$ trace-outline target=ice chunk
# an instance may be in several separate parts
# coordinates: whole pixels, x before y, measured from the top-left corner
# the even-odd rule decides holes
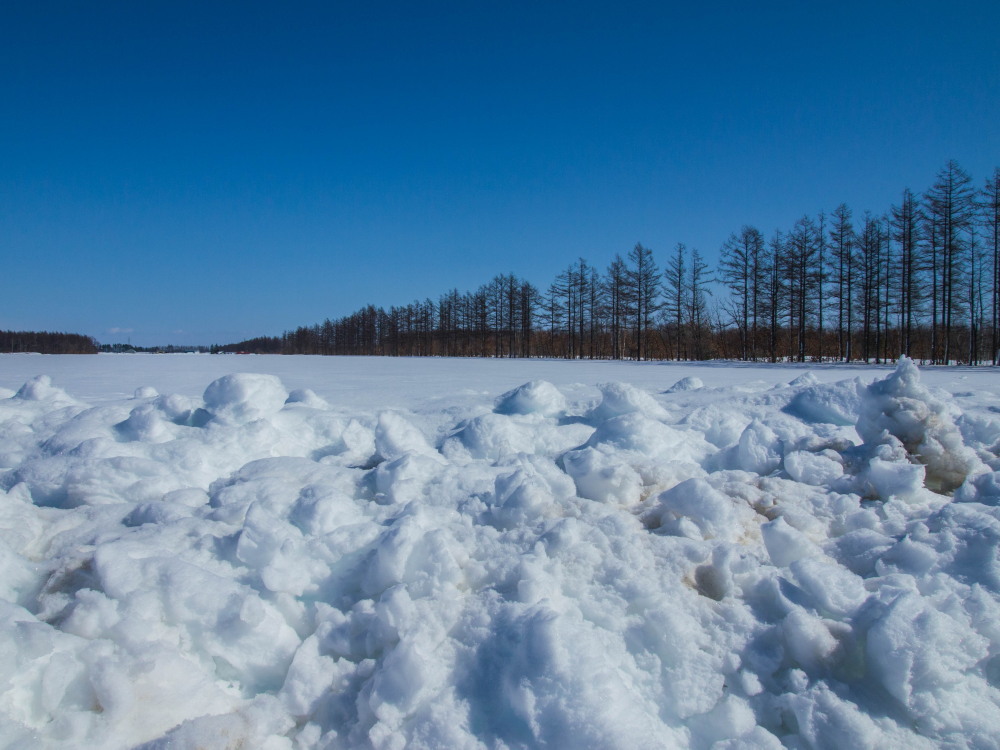
[[[822,619],[802,609],[793,609],[782,622],[782,631],[785,646],[789,655],[807,674],[815,674],[828,665],[838,645],[838,641]]]
[[[322,697],[330,687],[336,674],[336,666],[332,658],[321,653],[319,640],[316,635],[311,635],[301,644],[294,656],[280,693],[280,697],[289,713],[300,719],[309,716],[317,707]]]
[[[972,705],[983,703],[974,692],[978,690],[971,684],[963,684],[963,677],[988,652],[986,640],[950,617],[934,610],[917,593],[903,593],[895,599],[881,618],[876,621],[867,633],[866,652],[872,673],[886,691],[907,709],[913,719],[926,726],[954,723],[962,712],[956,711],[963,702]],[[990,712],[996,716],[997,710],[994,704]]]
[[[853,425],[857,422],[861,401],[859,391],[860,383],[856,380],[829,385],[816,385],[805,388],[794,395],[785,408],[786,412],[807,422],[832,424],[843,426]]]
[[[277,698],[270,695],[261,695],[240,708],[224,713],[203,715],[184,722],[160,738],[137,747],[135,750],[174,750],[178,748],[217,748],[223,750],[254,747],[263,750],[285,750],[291,746],[280,738],[295,726],[295,722],[283,709]]]
[[[687,480],[660,494],[655,507],[645,515],[647,519],[670,531],[679,522],[685,520],[694,524],[704,538],[717,538],[734,542],[743,532],[743,523],[751,513],[746,506],[741,506],[714,488],[703,479],[694,478]]]
[[[755,729],[756,721],[753,711],[744,699],[730,694],[707,713],[692,717],[691,725],[695,735],[708,747],[717,748],[717,743],[733,738],[743,738]],[[746,748],[748,744],[740,744],[739,747]],[[777,741],[774,735],[768,735]]]
[[[782,698],[792,713],[802,742],[788,746],[816,748],[873,748],[904,747],[911,743],[887,741],[876,722],[868,715],[859,711],[855,704],[837,695],[825,684],[820,682],[804,690],[786,693]],[[914,747],[927,747],[914,743]]]
[[[789,566],[798,583],[814,600],[818,609],[824,614],[842,619],[852,615],[866,599],[868,595],[862,578],[828,559],[815,557],[804,557],[793,562]]]
[[[804,558],[821,556],[822,552],[815,543],[810,540],[801,532],[787,523],[783,518],[779,517],[761,525],[760,530],[768,553],[773,564],[778,567],[784,567]]]
[[[393,586],[402,583],[414,594],[425,595],[443,586],[454,587],[464,579],[461,567],[452,552],[457,546],[450,532],[444,529],[429,528],[431,521],[424,513],[402,517],[380,537],[361,581],[363,589],[369,596],[376,596]]]
[[[379,494],[377,499],[381,502],[403,503],[424,498],[427,487],[441,474],[442,460],[429,453],[419,452],[408,452],[393,460],[382,462],[375,471],[375,484]]]
[[[582,497],[602,502],[610,502],[627,505],[639,502],[642,481],[637,471],[625,463],[591,447],[580,450],[572,451],[564,455],[563,462],[567,473],[575,482],[578,494]]]
[[[712,750],[781,750],[785,747],[777,737],[762,727],[756,725],[751,731],[737,738],[732,738],[718,741],[711,745]]]
[[[837,538],[835,543],[839,558],[852,571],[860,575],[868,576],[873,574],[877,562],[886,551],[890,549],[893,543],[893,539],[870,528],[857,528]]]
[[[784,456],[784,467],[788,474],[796,481],[815,486],[827,485],[844,475],[843,467],[841,463],[825,453],[815,453],[807,451],[794,451]]]
[[[529,527],[542,520],[560,516],[565,512],[563,505],[567,499],[573,496],[575,489],[573,482],[554,462],[538,457],[519,456],[515,463],[517,467],[513,473],[502,474],[495,479],[493,493],[486,497],[495,525],[499,528]]]
[[[739,438],[736,452],[737,468],[763,475],[769,474],[778,468],[781,462],[780,441],[776,433],[766,425],[755,419],[751,424],[746,427]]]
[[[995,470],[1000,470],[1000,419],[995,414],[991,416],[965,412],[955,421],[961,431],[966,444],[975,449],[983,462]],[[990,411],[1000,411],[995,405]]]
[[[887,499],[891,497],[909,498],[919,493],[924,486],[926,467],[919,464],[913,464],[903,461],[888,461],[876,456],[869,461],[866,477],[874,497],[882,499]]]
[[[978,475],[967,480],[955,493],[955,501],[960,502],[976,502],[991,506],[1000,506],[1000,471],[994,471]]]
[[[495,480],[494,496],[495,500],[492,506],[492,514],[500,528],[513,528],[519,525],[530,525],[540,518],[555,515],[554,499],[551,489],[545,481],[534,472],[520,469],[512,474],[502,475]]]

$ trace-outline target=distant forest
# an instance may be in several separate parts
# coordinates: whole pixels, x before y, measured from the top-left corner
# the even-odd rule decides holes
[[[26,352],[50,354],[95,354],[98,350],[98,344],[93,338],[79,334],[67,333],[12,331],[0,331],[0,353],[19,353]]]
[[[617,254],[603,271],[581,258],[572,263],[543,291],[513,274],[497,276],[471,293],[452,290],[438,297],[387,309],[371,305],[339,319],[221,347],[223,351],[296,354],[423,356],[535,357],[696,360],[718,358],[763,361],[887,361],[904,354],[928,363],[997,363],[1000,346],[1000,168],[979,188],[954,160],[941,169],[932,185],[922,195],[903,189],[898,203],[882,214],[853,215],[846,203],[818,216],[804,216],[791,227],[766,238],[758,228],[745,225],[722,245],[718,267],[710,268],[698,251],[679,244],[664,259],[663,271],[651,250],[638,243],[625,257]]]

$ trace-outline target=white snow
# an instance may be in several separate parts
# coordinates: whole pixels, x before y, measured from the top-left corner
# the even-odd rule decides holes
[[[0,747],[101,748],[715,748],[1000,748],[1000,378],[990,369],[892,367],[697,365],[591,362],[146,355],[71,357],[0,356]]]

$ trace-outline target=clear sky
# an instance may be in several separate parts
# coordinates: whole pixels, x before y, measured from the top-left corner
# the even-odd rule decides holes
[[[457,288],[471,290],[498,273],[514,272],[542,288],[579,255],[600,267],[641,240],[663,261],[678,241],[698,248],[711,260],[728,234],[751,222],[767,234],[845,201],[858,213],[886,210],[906,186],[922,192],[949,158],[958,160],[979,186],[1000,162],[1000,2],[524,2],[520,0],[365,2],[47,2],[0,2],[0,256],[3,260],[0,328],[73,331],[141,345],[225,343],[336,318],[369,303],[389,307]]]

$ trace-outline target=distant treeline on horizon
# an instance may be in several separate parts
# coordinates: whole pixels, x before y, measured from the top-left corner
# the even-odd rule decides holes
[[[11,353],[75,354],[95,354],[98,350],[98,344],[94,338],[80,334],[56,332],[0,331],[0,352]]]
[[[264,336],[212,349],[222,352],[345,355],[605,358],[701,360],[705,359],[886,361],[904,354],[927,363],[997,363],[1000,356],[1000,167],[976,190],[968,173],[951,160],[923,195],[904,189],[899,204],[878,216],[866,211],[857,222],[846,203],[816,217],[804,216],[789,229],[766,238],[755,226],[744,226],[724,243],[717,268],[710,269],[698,251],[678,243],[661,273],[651,250],[638,243],[625,258],[616,254],[603,273],[582,258],[572,263],[543,291],[512,274],[497,276],[473,292],[449,291],[439,297],[387,309],[370,305],[347,316],[270,337]],[[709,305],[714,283],[727,292]]]

